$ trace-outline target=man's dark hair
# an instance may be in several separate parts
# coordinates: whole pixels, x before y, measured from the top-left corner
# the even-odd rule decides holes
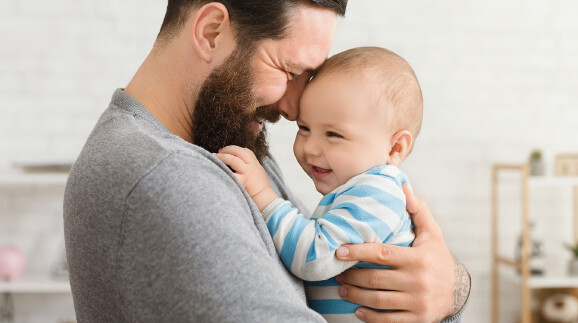
[[[248,46],[252,43],[265,39],[279,39],[284,37],[291,17],[292,9],[301,4],[330,9],[344,17],[348,0],[211,0],[168,0],[167,11],[158,38],[165,41],[175,36],[184,25],[192,8],[198,8],[210,2],[218,2],[223,4],[228,10],[231,22],[235,31],[235,37],[240,47]]]

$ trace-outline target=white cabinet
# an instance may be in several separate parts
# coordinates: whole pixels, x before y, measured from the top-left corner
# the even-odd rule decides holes
[[[62,212],[63,196],[68,173],[29,173],[12,170],[8,171],[0,171],[0,246],[14,245],[22,250],[26,258],[26,267],[19,282],[0,282],[0,321],[31,322],[69,322],[74,320],[74,313],[70,288],[66,273],[62,271],[65,266]]]

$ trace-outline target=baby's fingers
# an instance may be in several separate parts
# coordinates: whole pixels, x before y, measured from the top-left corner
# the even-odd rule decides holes
[[[231,154],[227,153],[214,153],[213,155],[219,159],[224,163],[232,168],[235,172],[239,173],[243,172],[245,167],[247,164],[240,158]]]
[[[250,149],[241,147],[240,146],[230,145],[231,146],[227,146],[220,149],[219,152],[220,153],[230,154],[239,158],[246,163],[250,163],[258,161],[257,160],[254,154]],[[232,167],[234,166],[228,165]]]

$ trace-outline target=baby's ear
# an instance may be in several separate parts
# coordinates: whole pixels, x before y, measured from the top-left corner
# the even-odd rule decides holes
[[[401,130],[394,134],[391,139],[391,149],[389,153],[389,159],[388,164],[399,166],[402,162],[407,156],[411,150],[412,145],[413,141],[413,137],[411,133],[407,130]]]

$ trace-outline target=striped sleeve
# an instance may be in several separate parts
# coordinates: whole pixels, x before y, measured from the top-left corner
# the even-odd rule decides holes
[[[304,280],[315,281],[329,279],[357,263],[338,260],[333,253],[342,243],[387,242],[394,239],[398,233],[403,233],[404,239],[413,239],[413,233],[408,225],[409,217],[405,209],[405,198],[399,182],[390,177],[366,173],[355,177],[347,183],[322,199],[312,218],[308,219],[287,201],[274,200],[275,207],[267,208],[264,217],[277,250],[285,266],[293,273]]]

